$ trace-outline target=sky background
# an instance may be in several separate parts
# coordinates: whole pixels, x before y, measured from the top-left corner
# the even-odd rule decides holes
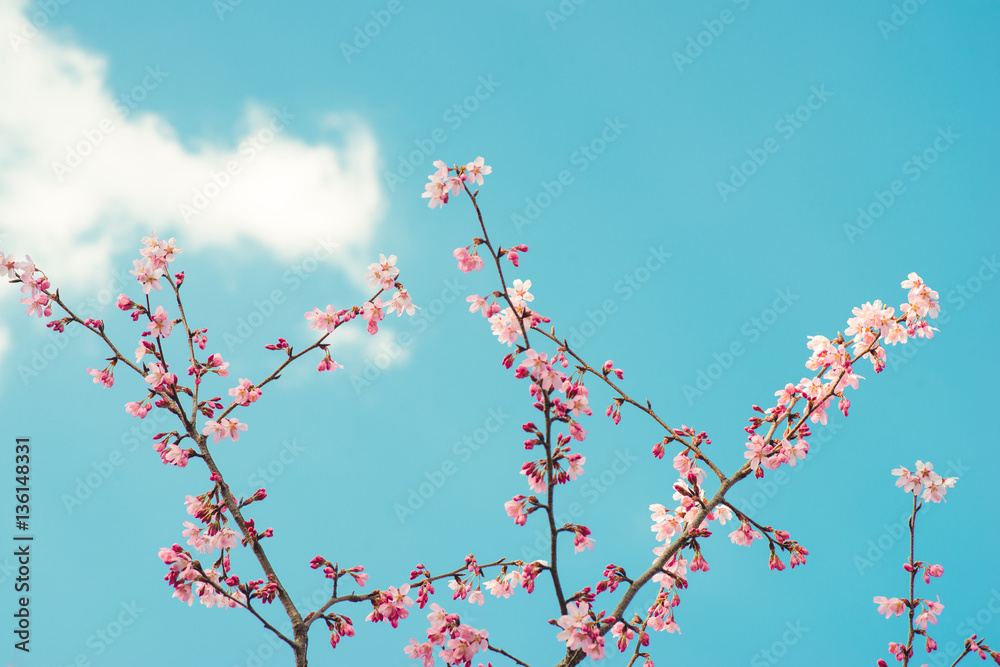
[[[0,0],[0,251],[33,257],[70,305],[107,321],[109,334],[131,351],[138,328],[112,305],[119,292],[139,293],[127,272],[148,230],[179,240],[188,318],[209,330],[210,348],[232,363],[230,379],[205,381],[220,396],[241,377],[261,379],[278,363],[262,346],[282,335],[299,347],[313,340],[302,314],[314,306],[348,307],[371,296],[362,275],[379,253],[394,254],[420,315],[388,319],[374,339],[357,326],[337,330],[331,350],[344,370],[317,374],[318,355],[293,367],[241,416],[250,430],[213,450],[238,496],[265,486],[270,497],[250,512],[258,526],[276,529],[265,545],[294,600],[325,599],[324,579],[306,565],[315,554],[371,573],[370,588],[402,584],[418,561],[437,573],[456,568],[471,551],[484,563],[502,556],[534,560],[541,521],[515,527],[502,503],[526,489],[521,423],[535,418],[526,387],[499,365],[506,352],[464,298],[493,290],[495,275],[459,273],[451,253],[478,232],[467,200],[431,211],[420,195],[434,159],[463,164],[482,154],[493,168],[479,197],[492,239],[531,247],[509,278],[531,279],[534,303],[594,366],[613,358],[632,396],[649,398],[668,423],[708,431],[714,460],[729,473],[743,462],[746,420],[780,388],[805,376],[806,335],[836,336],[855,306],[878,298],[898,308],[911,270],[942,295],[936,338],[892,349],[885,373],[865,369],[848,419],[833,413],[801,466],[737,485],[728,498],[760,522],[787,530],[811,552],[805,567],[769,572],[766,546],[736,547],[721,530],[702,547],[712,571],[693,575],[675,614],[683,634],[652,637],[655,664],[754,665],[871,664],[904,635],[904,620],[879,618],[871,597],[905,594],[905,517],[911,504],[889,471],[922,459],[960,483],[918,518],[917,558],[944,565],[945,576],[917,593],[944,602],[932,664],[951,664],[957,644],[974,631],[1000,645],[997,499],[996,356],[988,352],[1000,320],[996,177],[1000,5],[987,2],[847,1],[824,6],[739,0],[692,3],[507,2],[428,5],[406,0],[349,3],[75,2]],[[274,651],[250,614],[185,605],[172,598],[157,551],[183,539],[184,498],[209,488],[203,466],[164,467],[150,445],[168,419],[133,420],[121,406],[142,396],[145,383],[121,370],[111,391],[94,385],[86,371],[107,356],[94,336],[57,336],[24,314],[14,286],[0,293],[0,422],[10,490],[15,436],[32,439],[32,653],[15,652],[7,625],[1,657],[19,666],[216,664],[231,667],[291,664],[290,650]],[[584,477],[559,491],[566,509],[575,500],[597,543],[594,552],[561,555],[567,591],[595,585],[609,561],[641,572],[653,559],[648,504],[672,502],[673,468],[649,454],[661,435],[654,423],[627,409],[617,428],[602,414],[610,396],[592,384]],[[549,585],[477,608],[451,599],[444,584],[435,600],[532,666],[554,664],[564,652],[547,620],[560,615]],[[418,611],[397,630],[362,623],[370,607],[352,606],[357,635],[332,651],[319,627],[311,636],[310,664],[413,664],[401,649],[428,627]],[[13,613],[12,557],[0,558],[4,618]],[[257,578],[252,560],[234,551],[237,574]],[[420,499],[444,467],[457,472]],[[2,493],[2,517],[13,515],[11,492]],[[607,664],[627,664],[611,650]]]

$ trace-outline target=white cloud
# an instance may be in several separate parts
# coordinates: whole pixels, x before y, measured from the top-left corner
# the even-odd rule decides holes
[[[179,140],[175,129],[157,115],[117,103],[106,83],[106,58],[55,38],[42,29],[24,43],[9,36],[22,35],[29,5],[19,0],[0,0],[0,74],[5,100],[0,107],[0,143],[5,147],[0,162],[0,228],[4,231],[6,250],[58,259],[60,268],[85,283],[97,268],[109,267],[110,252],[138,247],[139,238],[150,229],[178,237],[183,247],[230,246],[246,241],[258,242],[286,259],[311,251],[318,237],[331,235],[344,247],[366,247],[381,212],[376,143],[367,126],[348,116],[331,116],[326,119],[344,133],[342,145],[309,144],[295,137],[297,119],[279,120],[284,110],[250,103],[244,118],[233,119],[234,127],[248,128],[245,137],[232,146]],[[141,95],[166,94],[171,84],[169,70],[152,64],[135,84]],[[239,167],[238,175],[225,174],[227,164]]]
[[[135,84],[135,111],[115,98],[106,82],[107,58],[73,44],[70,37],[30,24],[40,9],[23,0],[0,0],[0,79],[4,99],[0,111],[0,248],[19,257],[29,253],[61,285],[95,289],[108,281],[113,253],[138,251],[140,238],[153,228],[163,237],[175,236],[186,250],[241,247],[255,242],[286,261],[313,251],[319,238],[330,238],[340,246],[337,262],[357,260],[348,270],[351,282],[359,281],[375,226],[382,214],[376,143],[366,124],[348,115],[329,115],[325,122],[342,135],[337,146],[301,141],[296,135],[296,111],[248,102],[245,117],[233,118],[233,125],[246,133],[234,144],[211,143],[194,138],[180,141],[174,128],[160,116],[144,111],[137,98],[170,93],[170,69],[152,64]],[[18,291],[5,288],[0,295],[6,311]],[[236,166],[240,173],[230,176],[225,169]]]

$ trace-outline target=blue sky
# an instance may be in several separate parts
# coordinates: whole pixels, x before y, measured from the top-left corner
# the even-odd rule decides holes
[[[906,296],[898,284],[913,270],[940,292],[943,311],[934,340],[892,349],[885,373],[867,371],[848,418],[832,416],[802,467],[738,485],[729,498],[760,522],[787,530],[811,551],[806,567],[769,572],[766,547],[738,548],[718,533],[703,546],[712,571],[693,576],[676,613],[683,634],[653,636],[656,664],[870,664],[905,633],[903,621],[879,618],[871,598],[904,594],[906,497],[889,471],[922,459],[961,479],[947,499],[918,517],[917,558],[944,564],[945,576],[924,589],[947,605],[934,634],[943,650],[975,631],[1000,645],[1000,586],[994,469],[1000,463],[995,414],[997,361],[989,351],[998,320],[996,161],[1000,8],[988,3],[853,1],[823,7],[740,0],[685,5],[543,1],[430,7],[407,0],[336,5],[206,2],[93,4],[1,1],[0,79],[8,93],[0,111],[0,250],[33,257],[69,302],[94,312],[130,350],[135,332],[113,305],[145,233],[177,237],[188,278],[186,310],[232,367],[231,379],[264,377],[276,363],[261,347],[281,335],[300,345],[311,339],[302,312],[331,303],[341,307],[367,299],[364,266],[393,253],[420,315],[388,320],[374,339],[358,327],[337,331],[332,350],[343,371],[317,375],[314,359],[288,371],[245,416],[249,432],[214,449],[230,481],[247,493],[265,485],[270,497],[254,507],[257,526],[275,526],[268,552],[297,601],[323,590],[321,576],[306,567],[313,555],[367,567],[373,586],[400,585],[418,561],[445,572],[466,556],[534,558],[539,521],[514,527],[502,502],[525,491],[521,422],[535,418],[525,388],[498,364],[505,353],[464,297],[494,289],[495,277],[457,272],[451,253],[477,232],[465,200],[431,212],[420,195],[434,159],[464,163],[481,154],[493,168],[479,197],[492,239],[531,247],[512,277],[532,280],[535,305],[594,365],[613,358],[633,396],[648,398],[669,423],[708,431],[715,460],[728,472],[742,463],[749,408],[805,374],[806,336],[842,331],[853,307],[878,298],[896,307]],[[183,497],[208,488],[203,468],[165,468],[149,445],[168,420],[138,422],[121,410],[144,386],[122,372],[113,390],[99,389],[85,372],[106,356],[94,339],[55,336],[20,312],[13,287],[0,294],[0,422],[5,443],[26,435],[32,441],[32,654],[2,649],[13,665],[221,664],[235,666],[288,664],[249,615],[187,606],[171,598],[156,550],[182,540]],[[638,572],[652,561],[648,504],[669,504],[674,470],[648,453],[661,436],[654,424],[627,410],[617,428],[601,414],[610,397],[594,386],[584,478],[560,490],[567,506],[577,501],[598,547],[562,558],[569,590],[595,584],[608,561]],[[555,664],[562,650],[546,620],[559,616],[549,585],[475,608],[439,594],[438,601],[531,665]],[[363,624],[367,608],[348,608],[359,634],[332,651],[315,631],[310,664],[407,664],[401,648],[427,628],[417,612],[397,630]],[[410,514],[399,510],[444,468],[456,470]],[[0,561],[5,615],[12,613],[10,561]]]

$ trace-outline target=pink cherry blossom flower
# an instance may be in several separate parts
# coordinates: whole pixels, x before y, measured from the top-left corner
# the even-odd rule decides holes
[[[201,528],[190,522],[185,521],[186,530],[182,531],[182,535],[189,538],[187,543],[193,547],[198,551],[202,553],[210,552],[213,548],[207,533],[203,534]]]
[[[411,316],[415,314],[417,307],[413,305],[411,297],[406,290],[401,290],[396,292],[391,301],[386,306],[386,310],[390,312],[396,310],[397,317],[401,316],[404,312]]]
[[[324,311],[320,311],[317,307],[313,307],[312,312],[306,312],[305,317],[310,323],[309,328],[330,333],[340,324],[340,313],[334,309],[333,305],[328,305]]]
[[[617,639],[616,644],[621,652],[625,652],[630,642],[634,637],[634,631],[627,627],[621,622],[617,622],[611,629],[611,635]]]
[[[213,439],[212,442],[216,443],[223,439],[230,438],[235,442],[239,440],[239,432],[244,431],[248,428],[246,424],[240,423],[238,419],[223,418],[219,421],[207,421],[202,431],[203,435],[207,436],[211,435]]]
[[[922,496],[924,500],[936,503],[943,501],[948,488],[953,488],[958,479],[957,477],[943,478],[934,473],[932,477],[927,477],[923,479],[924,487]]]
[[[7,278],[16,278],[16,271],[15,269],[18,263],[13,255],[5,255],[0,251],[0,277]]]
[[[434,658],[433,653],[434,645],[429,642],[418,643],[414,638],[409,639],[411,645],[404,648],[404,651],[410,658],[422,660],[423,667],[433,667],[434,663]]]
[[[208,371],[217,373],[221,377],[227,377],[229,373],[228,370],[229,362],[224,362],[220,354],[211,354],[207,359],[205,363],[205,367]]]
[[[413,606],[413,600],[407,596],[410,587],[409,583],[397,588],[390,586],[382,595],[381,602],[376,610],[369,615],[368,619],[373,621],[382,620],[388,620],[394,629],[398,626],[398,621],[408,616],[407,607]],[[375,617],[376,611],[379,616]]]
[[[380,259],[378,263],[373,263],[368,266],[368,272],[365,277],[369,282],[371,288],[379,288],[385,290],[392,289],[395,284],[395,279],[399,273],[399,269],[394,266],[398,258],[393,254],[387,259],[384,254],[380,254]]]
[[[148,325],[148,330],[156,337],[167,338],[171,332],[173,323],[166,310],[161,306],[157,306],[155,313],[151,317],[151,321]]]
[[[365,584],[370,577],[371,576],[363,572],[363,566],[356,566],[347,570],[348,572],[360,587],[365,587]]]
[[[515,306],[522,305],[523,303],[533,301],[534,297],[529,291],[531,284],[530,280],[523,281],[519,279],[514,279],[512,286],[507,288],[508,295]]]
[[[425,191],[422,195],[423,198],[431,198],[427,205],[432,209],[438,206],[442,206],[448,202],[448,191],[450,187],[433,175],[429,177],[430,183],[425,184]]]
[[[566,458],[569,463],[568,472],[571,480],[575,480],[584,473],[583,465],[586,461],[586,457],[578,453],[572,453]]]
[[[584,526],[577,526],[578,530],[574,535],[574,549],[575,553],[579,553],[585,549],[594,550],[594,539],[589,536],[590,531]]]
[[[590,605],[586,602],[571,602],[566,604],[567,614],[560,617],[555,623],[563,630],[556,637],[558,641],[565,641],[568,649],[576,649],[582,642],[582,630],[591,620],[589,615]]]
[[[922,279],[914,272],[908,273],[908,279],[901,282],[901,287],[913,291],[919,291],[924,285]]]
[[[458,248],[453,253],[454,257],[458,260],[458,268],[465,273],[480,271],[484,266],[484,261],[477,253],[470,254],[467,248]]]
[[[234,402],[240,405],[246,406],[258,400],[262,392],[252,384],[250,380],[240,377],[238,386],[228,390],[228,394],[234,398]]]
[[[502,311],[488,318],[493,334],[497,336],[500,343],[505,343],[510,347],[517,341],[521,334],[520,325],[509,308],[507,308]]]
[[[162,363],[154,363],[150,368],[144,380],[151,386],[154,391],[165,391],[177,382],[176,374],[168,373]]]
[[[321,372],[326,371],[330,371],[334,372],[338,369],[344,368],[342,365],[332,360],[328,352],[324,359],[318,364],[317,370]]]
[[[29,315],[36,315],[40,318],[45,317],[50,317],[52,314],[52,310],[49,297],[45,294],[40,292],[30,297],[25,297],[20,299],[21,304],[27,306],[25,312]]]
[[[362,313],[362,317],[368,321],[367,330],[372,336],[378,332],[378,322],[384,318],[385,313],[382,308],[383,304],[381,298],[376,298],[372,301],[364,302]]]
[[[485,583],[485,587],[490,593],[496,597],[509,598],[513,593],[510,582],[502,579],[500,580],[491,580]]]
[[[907,608],[904,602],[898,598],[886,598],[882,596],[877,596],[872,599],[878,605],[878,614],[885,614],[887,619],[892,617],[893,615],[900,616],[905,612]]]
[[[477,185],[482,186],[484,182],[482,176],[491,174],[492,170],[491,166],[485,165],[483,156],[478,156],[475,161],[467,163],[465,173],[468,179]]]
[[[512,500],[506,501],[505,505],[505,509],[508,515],[515,520],[515,525],[525,525],[527,516],[525,511],[526,497],[522,495],[515,495]]]
[[[487,300],[477,295],[471,295],[467,297],[466,301],[470,303],[469,311],[473,313],[481,311],[483,317],[488,317],[487,310]]]
[[[161,459],[166,464],[174,465],[178,467],[185,467],[188,463],[188,450],[182,448],[175,444],[171,444],[161,452]]]
[[[900,476],[896,483],[896,487],[902,487],[907,494],[911,492],[915,495],[920,492],[922,485],[920,476],[912,473],[906,467],[900,467],[891,471],[893,475]]]
[[[90,368],[86,369],[88,373],[93,376],[93,382],[96,384],[100,383],[106,388],[111,388],[114,384],[114,378],[111,369],[111,365],[108,368],[101,370]]]
[[[134,417],[137,417],[141,419],[146,417],[152,406],[146,402],[138,403],[140,402],[129,402],[125,404],[125,409],[127,413]]]
[[[136,276],[137,281],[142,285],[143,291],[147,295],[153,290],[162,290],[162,286],[158,279],[163,276],[163,269],[155,266],[149,259],[142,261],[133,259],[134,269],[128,272]]]
[[[921,628],[926,631],[928,623],[936,625],[938,621],[938,617],[942,612],[944,607],[939,598],[936,602],[925,600],[921,601],[925,608],[914,620],[915,624]]]
[[[743,522],[740,528],[730,533],[729,537],[734,544],[742,546],[751,546],[754,539],[763,539],[763,535],[752,528],[749,523]]]
[[[186,510],[188,514],[194,517],[199,517],[204,516],[211,507],[198,497],[187,495],[185,499]]]

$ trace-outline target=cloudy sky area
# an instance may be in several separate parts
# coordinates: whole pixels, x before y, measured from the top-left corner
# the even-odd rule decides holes
[[[960,481],[947,502],[921,514],[917,557],[945,565],[945,577],[923,588],[947,606],[934,635],[943,649],[973,633],[1000,638],[997,501],[996,358],[989,353],[1000,318],[996,173],[1000,10],[995,5],[851,0],[822,8],[727,0],[684,7],[520,0],[499,6],[427,6],[407,0],[332,6],[217,2],[152,3],[0,0],[0,252],[31,256],[80,313],[107,320],[110,335],[131,351],[139,330],[111,304],[119,292],[139,293],[127,272],[149,230],[179,240],[188,316],[209,330],[210,348],[232,363],[230,378],[206,380],[220,396],[241,377],[264,378],[277,363],[262,347],[283,335],[299,348],[313,340],[302,314],[313,307],[358,305],[371,295],[362,274],[379,253],[394,254],[419,315],[387,318],[378,337],[352,326],[336,332],[331,351],[344,370],[317,374],[318,356],[291,367],[241,419],[250,425],[240,442],[215,446],[232,486],[244,495],[265,486],[270,497],[254,509],[258,526],[274,525],[273,559],[297,599],[324,594],[322,577],[306,566],[316,554],[370,571],[372,586],[401,585],[417,561],[446,572],[472,550],[483,562],[503,556],[535,559],[541,521],[514,527],[502,502],[525,492],[521,423],[535,418],[525,386],[499,365],[505,352],[464,298],[496,289],[495,275],[459,273],[451,252],[479,233],[468,201],[431,211],[420,195],[434,159],[463,164],[481,154],[493,167],[479,198],[492,240],[531,247],[506,277],[532,280],[536,308],[595,365],[612,357],[635,397],[648,397],[670,424],[707,430],[723,470],[739,467],[751,404],[771,405],[773,392],[805,375],[806,335],[836,335],[855,306],[878,298],[896,307],[906,296],[898,284],[913,270],[940,292],[943,311],[935,340],[891,349],[889,368],[878,376],[868,367],[850,414],[816,430],[810,459],[784,476],[742,482],[730,499],[760,522],[790,531],[811,553],[807,566],[778,574],[767,571],[767,549],[735,547],[721,530],[703,546],[712,571],[695,575],[676,612],[683,634],[653,636],[653,658],[693,664],[871,664],[904,632],[902,621],[880,619],[871,598],[904,593],[902,517],[909,503],[888,471],[924,459]],[[5,641],[0,657],[18,666],[209,663],[236,666],[289,664],[248,615],[187,606],[171,598],[156,551],[183,539],[184,497],[207,489],[202,467],[163,467],[150,444],[167,419],[133,420],[120,406],[141,397],[144,382],[120,370],[114,389],[100,389],[87,374],[107,353],[84,335],[57,336],[24,315],[14,287],[0,293],[0,437],[32,439],[33,652],[24,656]],[[594,552],[561,552],[569,589],[594,586],[609,561],[637,572],[653,559],[648,504],[671,504],[672,468],[648,455],[659,430],[628,411],[617,428],[602,416],[610,396],[592,386],[584,478],[562,491],[566,509],[576,501],[597,542]],[[547,620],[559,616],[548,584],[478,607],[452,602],[443,585],[437,601],[530,665],[555,664],[562,651]],[[401,648],[427,628],[419,611],[397,630],[362,623],[368,609],[354,606],[358,636],[331,650],[317,629],[310,664],[409,664]],[[0,588],[13,586],[8,563],[0,558]],[[245,577],[260,575],[239,553]],[[0,517],[14,513],[5,492]],[[610,650],[607,665],[628,661]]]

